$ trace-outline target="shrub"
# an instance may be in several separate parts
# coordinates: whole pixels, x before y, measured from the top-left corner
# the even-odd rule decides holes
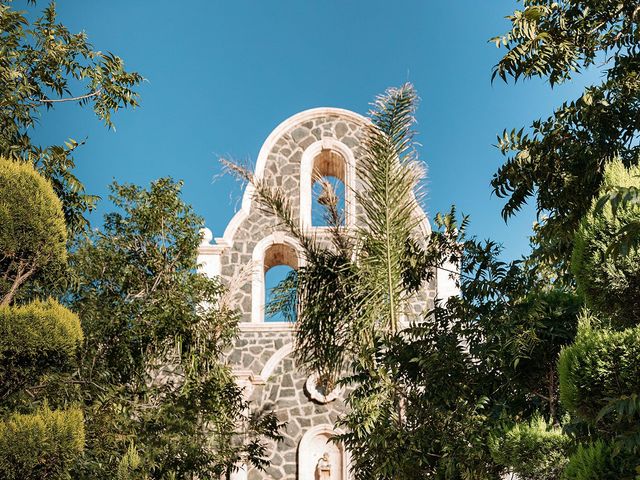
[[[567,462],[568,452],[571,442],[570,438],[562,432],[560,428],[551,426],[541,417],[536,416],[528,423],[516,425],[498,434],[491,435],[490,446],[491,454],[495,462],[508,468],[522,480],[553,480],[561,478],[562,471]]]
[[[0,422],[0,478],[8,480],[70,479],[68,471],[76,459],[82,454],[84,447],[84,429],[82,412],[76,408],[52,411],[46,405],[33,414],[14,414],[5,421]]]
[[[640,392],[640,326],[622,331],[614,331],[603,329],[593,329],[583,324],[580,328],[574,344],[563,349],[560,355],[558,365],[560,384],[560,399],[564,407],[583,420],[594,422],[602,408],[606,406],[610,398],[618,398]]]
[[[584,295],[587,305],[594,311],[611,319],[614,324],[625,327],[640,324],[640,250],[633,250],[627,255],[609,255],[608,250],[620,229],[631,222],[640,221],[640,206],[621,206],[614,215],[611,206],[607,205],[598,213],[595,200],[589,213],[585,216],[575,237],[571,266],[580,292]],[[605,169],[604,182],[600,192],[604,195],[610,188],[621,187],[640,187],[640,165],[627,170],[620,161],[612,161]]]
[[[63,263],[66,259],[66,244],[67,236],[62,205],[51,184],[28,163],[12,161],[0,158],[0,305],[9,303],[21,285],[44,266],[53,263]]]
[[[640,461],[634,455],[627,453],[617,453],[613,445],[600,440],[596,442],[588,445],[580,445],[577,449],[575,453],[571,456],[562,476],[562,480],[612,480],[631,479],[636,478],[637,468]]]
[[[79,319],[74,313],[53,300],[46,301],[37,301],[20,307],[0,307],[0,392],[5,393],[37,381],[39,376],[49,371],[64,371],[74,364],[77,346],[84,339]]]

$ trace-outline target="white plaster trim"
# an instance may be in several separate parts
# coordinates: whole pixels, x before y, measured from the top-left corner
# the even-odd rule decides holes
[[[211,244],[213,237],[211,230],[205,227],[200,230],[202,238],[197,250],[197,259],[198,271],[210,278],[221,275],[221,267],[220,254],[224,251],[224,247],[220,245],[215,245]]]
[[[261,371],[259,376],[262,381],[266,382],[273,372],[277,366],[282,360],[293,352],[294,344],[292,343],[288,343],[276,351],[269,359],[265,364]]]
[[[256,381],[255,376],[252,371],[248,370],[237,370],[233,369],[232,373],[235,379],[235,383],[242,389],[242,395],[245,400],[249,400],[254,390],[256,384],[261,384],[262,382]]]
[[[235,471],[230,473],[229,480],[247,480],[248,478],[248,472],[247,465],[245,464],[241,464],[236,466],[239,468]]]
[[[347,145],[331,137],[326,137],[321,140],[315,142],[308,146],[303,153],[301,161],[300,178],[300,220],[302,229],[308,229],[312,227],[312,182],[314,162],[317,156],[324,150],[331,150],[340,154],[344,159],[346,164],[345,167],[344,190],[345,198],[345,225],[348,227],[355,225],[355,185],[356,173],[355,175],[356,161],[353,152]]]
[[[294,324],[290,322],[263,322],[259,323],[247,322],[239,322],[239,330],[242,332],[263,332],[286,333],[294,331]]]
[[[345,109],[329,107],[320,107],[306,110],[298,113],[285,120],[281,123],[272,131],[263,144],[258,155],[254,172],[254,176],[259,179],[263,176],[269,154],[281,136],[282,136],[295,127],[312,119],[324,116],[334,116],[350,120],[364,126],[371,124],[369,119],[357,113]],[[253,185],[248,184],[244,192],[240,211],[236,213],[227,226],[222,238],[216,238],[216,243],[223,243],[229,246],[233,245],[234,237],[238,227],[248,216],[251,210],[252,198],[254,191]]]
[[[460,296],[460,289],[458,285],[459,279],[459,265],[456,264],[449,261],[445,261],[442,266],[442,269],[438,268],[436,274],[436,296],[444,305],[452,296]]]
[[[325,434],[329,436],[333,436],[340,435],[344,433],[341,429],[336,429],[331,425],[324,424],[312,427],[305,432],[299,443],[298,450],[298,454],[299,480],[315,480],[315,473],[310,468],[306,468],[305,454],[308,450],[313,439],[320,434]],[[350,455],[342,443],[338,443],[337,445],[342,454],[342,471],[339,478],[344,479],[349,479],[349,473]],[[313,466],[315,467],[315,462]]]
[[[252,300],[251,323],[260,323],[264,322],[265,297],[265,285],[264,258],[266,250],[271,246],[275,244],[284,244],[290,246],[296,252],[299,266],[303,265],[304,261],[303,251],[297,240],[281,231],[277,231],[259,241],[254,248],[252,255],[253,268],[252,275]]]

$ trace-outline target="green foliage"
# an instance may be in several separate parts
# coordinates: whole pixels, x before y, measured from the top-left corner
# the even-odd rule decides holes
[[[618,398],[640,392],[640,326],[622,331],[612,331],[604,329],[595,329],[583,324],[574,343],[564,349],[560,355],[558,366],[560,381],[560,397],[564,407],[580,418],[590,422],[596,422],[602,409],[605,408],[610,399]]]
[[[139,74],[125,71],[123,60],[111,53],[94,50],[84,32],[72,34],[56,17],[55,2],[50,2],[38,17],[36,12],[17,11],[10,0],[3,0],[0,4],[0,52],[0,97],[2,101],[0,112],[0,156],[31,162],[52,183],[56,193],[62,201],[68,228],[74,233],[81,230],[88,224],[83,214],[94,206],[97,197],[85,193],[82,185],[72,172],[74,166],[73,151],[81,144],[71,139],[63,145],[43,147],[33,143],[31,136],[41,117],[58,104],[68,102],[82,106],[91,105],[96,116],[108,126],[112,126],[111,114],[119,109],[138,106],[138,95],[133,89],[143,80]],[[71,91],[77,88],[85,91]],[[37,2],[27,2],[32,6]]]
[[[67,236],[61,202],[55,194],[51,184],[29,164],[19,161],[11,161],[0,157],[0,305],[7,305],[12,301],[20,286],[46,267],[66,262],[66,248]]]
[[[52,299],[47,301],[38,301],[18,307],[0,307],[0,394],[6,402],[8,396],[22,389],[35,385],[45,375],[67,371],[74,367],[77,349],[83,341],[83,335],[78,317],[73,313]]]
[[[640,463],[637,457],[622,453],[616,453],[615,448],[610,444],[599,440],[591,444],[578,446],[577,450],[570,458],[563,475],[563,480],[616,480],[627,479],[631,480],[636,479],[640,476]]]
[[[46,405],[32,414],[15,414],[0,423],[0,477],[7,480],[39,480],[43,479],[62,480],[70,479],[69,470],[82,454],[84,446],[84,428],[82,411],[78,408],[70,408],[66,410],[51,410]]]
[[[538,77],[547,78],[551,85],[571,78],[578,72],[605,58],[602,68],[606,74],[603,83],[586,88],[580,99],[562,104],[549,118],[534,121],[529,129],[505,131],[498,138],[498,147],[507,160],[491,180],[494,191],[500,198],[508,198],[502,213],[505,219],[514,215],[533,197],[542,219],[537,229],[536,256],[555,265],[560,276],[566,273],[571,253],[574,233],[598,194],[607,162],[619,157],[626,167],[638,164],[640,146],[636,140],[639,133],[637,120],[640,116],[640,53],[637,29],[637,5],[633,2],[578,0],[555,1],[549,0],[522,0],[523,8],[511,15],[512,29],[506,35],[494,38],[496,45],[506,47],[507,52],[495,67],[494,74],[505,80]]]
[[[598,208],[600,202],[595,201],[592,209],[584,218],[576,235],[572,260],[572,268],[579,290],[584,294],[588,306],[600,316],[607,316],[616,326],[630,326],[640,324],[640,309],[638,303],[640,299],[640,252],[634,250],[628,251],[626,255],[609,255],[611,247],[620,231],[630,224],[640,222],[640,208],[632,205],[624,206],[606,206]],[[614,188],[640,187],[640,165],[628,169],[619,161],[613,161],[606,166],[601,192],[606,192]]]
[[[414,140],[415,112],[419,98],[412,85],[406,84],[397,89],[391,88],[377,98],[370,113],[372,125],[369,129],[363,142],[364,152],[357,165],[357,173],[361,186],[356,191],[356,199],[363,212],[363,224],[358,234],[358,240],[363,246],[359,254],[359,266],[361,270],[356,286],[360,288],[363,310],[358,314],[359,322],[370,323],[356,326],[359,330],[364,327],[365,335],[374,328],[394,332],[398,331],[402,308],[411,292],[406,290],[405,269],[408,243],[416,242],[416,231],[421,220],[418,214],[420,195],[420,184],[425,174],[424,164],[418,161]]]
[[[539,416],[534,416],[528,423],[518,424],[492,435],[490,443],[491,453],[496,462],[507,467],[522,480],[556,480],[560,478],[568,459],[568,455],[571,445],[571,439],[558,427],[552,426]]]
[[[129,448],[118,464],[117,473],[117,480],[132,480],[135,476],[135,471],[138,470],[141,464],[141,459],[133,442],[131,442]]]
[[[376,369],[368,369],[358,365],[357,373],[349,379],[356,385],[346,400],[351,410],[339,422],[347,431],[342,437],[352,453],[354,476],[358,479],[423,478],[463,479],[470,480],[496,478],[501,469],[492,461],[487,445],[491,422],[491,406],[489,400],[481,395],[483,380],[481,373],[460,341],[457,330],[450,331],[444,321],[416,325],[401,331],[380,342],[375,351]]]
[[[540,410],[558,418],[556,360],[561,347],[571,342],[575,334],[580,301],[570,290],[548,285],[549,273],[538,265],[521,261],[506,263],[500,259],[500,245],[465,238],[466,218],[459,222],[454,211],[436,217],[436,229],[425,243],[415,217],[410,213],[420,199],[414,195],[423,172],[412,149],[412,121],[417,97],[411,86],[388,90],[374,105],[371,130],[365,140],[367,163],[358,174],[367,180],[357,194],[359,203],[366,204],[362,230],[348,231],[329,221],[332,246],[326,249],[302,229],[286,194],[229,162],[228,168],[253,184],[261,206],[274,213],[299,241],[305,251],[307,263],[281,285],[274,306],[297,316],[296,354],[299,366],[335,376],[345,369],[351,374],[340,381],[353,385],[347,400],[349,411],[339,422],[346,432],[341,438],[351,452],[353,472],[357,479],[418,478],[479,479],[494,478],[505,469],[493,461],[487,445],[490,433],[501,416],[525,418]],[[394,317],[408,305],[413,295],[444,265],[460,265],[458,280],[461,294],[425,313],[427,320],[402,331]],[[329,211],[327,219],[341,218]]]
[[[81,357],[80,381],[86,386],[83,391],[87,421],[87,449],[82,461],[74,471],[74,479],[106,478],[118,470],[135,468],[134,478],[159,478],[220,477],[238,462],[250,462],[262,468],[266,462],[265,438],[278,439],[278,422],[273,415],[251,416],[229,369],[222,361],[223,353],[236,333],[237,315],[230,309],[227,292],[217,280],[198,273],[196,260],[202,221],[180,197],[181,184],[165,178],[152,183],[149,189],[128,185],[113,184],[111,198],[118,211],[106,215],[103,229],[95,232],[78,246],[70,260],[77,284],[69,300],[81,319],[87,337]],[[130,451],[132,440],[136,445],[138,461]]]
[[[596,214],[602,212],[606,205],[609,205],[614,216],[616,216],[620,208],[632,208],[640,206],[640,188],[633,186],[627,187],[613,187],[602,196],[598,201],[593,213]],[[638,248],[640,241],[640,220],[631,220],[618,230],[618,231],[607,251],[615,255],[628,255]]]

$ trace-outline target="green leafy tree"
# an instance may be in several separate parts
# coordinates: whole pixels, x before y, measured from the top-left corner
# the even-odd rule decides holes
[[[77,366],[76,361],[77,350],[83,339],[83,335],[78,317],[54,300],[38,301],[19,306],[0,307],[0,394],[2,409],[21,407],[27,407],[42,398],[48,387],[54,387],[64,378],[68,379]]]
[[[563,350],[559,362],[560,387],[561,401],[573,417],[574,424],[584,424],[588,429],[578,438],[582,445],[569,462],[566,474],[582,478],[633,478],[640,466],[637,460],[640,449],[639,419],[640,367],[638,360],[638,331],[640,323],[634,308],[638,301],[637,276],[637,251],[631,250],[622,255],[608,255],[620,231],[639,218],[637,205],[608,205],[607,194],[612,188],[626,188],[637,186],[637,166],[627,169],[622,162],[616,160],[609,163],[604,169],[604,182],[601,189],[602,199],[595,199],[581,223],[573,250],[572,267],[578,288],[584,295],[591,312],[586,313],[574,343]]]
[[[83,185],[73,174],[73,152],[80,144],[70,139],[62,145],[40,146],[31,141],[33,130],[45,112],[62,103],[74,103],[81,106],[91,106],[96,116],[108,126],[112,126],[112,113],[122,108],[138,106],[138,96],[134,89],[143,79],[139,74],[125,71],[122,59],[111,53],[94,50],[84,33],[71,33],[57,18],[55,2],[50,2],[40,14],[16,10],[12,0],[2,0],[0,4],[0,90],[0,155],[32,163],[52,184],[63,205],[67,226],[71,232],[78,232],[87,225],[85,212],[93,208],[97,197],[85,193]]]
[[[10,479],[67,479],[71,468],[81,455],[84,447],[84,428],[82,411],[76,407],[67,407],[76,392],[71,376],[77,365],[77,350],[83,339],[79,318],[54,300],[36,301],[25,304],[16,304],[15,299],[28,278],[55,263],[63,263],[66,259],[66,232],[62,207],[50,183],[34,170],[31,165],[0,159],[0,272],[3,298],[0,307],[0,477]],[[53,411],[48,406],[49,402],[64,408]]]
[[[613,413],[617,409],[606,408],[612,399],[623,398],[635,401],[640,389],[640,328],[636,327],[617,332],[585,325],[573,344],[563,350],[559,363],[561,383],[561,400],[566,407],[579,418],[595,425],[607,414]],[[632,418],[640,413],[634,407],[618,413]],[[601,424],[603,431],[607,430],[607,424]]]
[[[616,207],[606,204],[599,208],[602,202],[594,200],[592,208],[585,216],[576,235],[572,259],[572,269],[579,289],[586,299],[587,305],[602,316],[606,316],[617,326],[630,326],[640,324],[640,252],[634,249],[628,249],[624,255],[611,255],[611,250],[615,245],[621,231],[625,231],[628,226],[640,222],[640,208],[634,205],[624,204]],[[640,184],[640,165],[627,169],[620,161],[614,160],[606,166],[601,192],[603,199],[607,199],[606,192],[618,188],[638,188]]]
[[[348,376],[339,381],[353,385],[347,399],[350,409],[340,422],[346,433],[340,437],[352,454],[352,468],[356,478],[464,478],[469,479],[496,478],[505,468],[494,461],[487,445],[491,433],[505,415],[523,419],[540,411],[557,419],[557,378],[554,367],[559,350],[574,338],[580,301],[569,291],[547,286],[545,273],[522,261],[506,263],[501,260],[499,245],[466,238],[467,218],[459,222],[454,212],[436,217],[436,229],[426,243],[416,221],[415,210],[420,198],[415,193],[423,172],[412,146],[412,121],[417,98],[411,86],[388,90],[374,105],[371,129],[364,138],[365,152],[358,172],[364,182],[356,193],[364,212],[361,228],[351,232],[342,228],[341,215],[327,187],[325,207],[333,245],[325,248],[300,228],[286,194],[266,181],[253,178],[250,172],[227,162],[227,167],[254,185],[258,201],[278,217],[305,249],[306,263],[281,284],[271,307],[297,318],[296,356],[300,365],[332,381],[348,371]],[[423,322],[407,327],[393,320],[398,312],[403,312],[415,294],[446,263],[460,266],[460,295],[424,314]]]
[[[563,480],[605,480],[636,479],[638,471],[636,466],[638,457],[617,451],[614,445],[598,440],[593,443],[584,445],[579,445],[576,451],[570,458],[563,475]]]
[[[490,449],[493,457],[497,462],[510,468],[511,471],[517,474],[519,479],[526,480],[559,480],[568,461],[568,453],[571,448],[571,438],[559,428],[548,424],[542,417],[533,417],[529,422],[522,424],[517,424],[507,429],[499,435],[491,437]]]
[[[7,419],[0,422],[0,473],[5,480],[39,480],[43,479],[62,480],[70,479],[69,470],[81,455],[84,448],[84,429],[82,412],[77,406],[64,410],[51,410],[45,405],[33,414],[13,414]]]
[[[252,416],[246,413],[248,409],[229,369],[221,360],[224,349],[228,347],[236,332],[237,316],[229,307],[229,292],[217,281],[198,273],[196,259],[202,221],[180,197],[181,184],[161,178],[147,190],[131,185],[113,185],[111,198],[117,210],[106,215],[103,228],[92,233],[72,255],[72,268],[76,282],[70,303],[80,316],[86,335],[79,376],[82,385],[87,418],[87,449],[82,463],[74,472],[75,478],[107,478],[114,472],[135,474],[133,478],[205,478],[222,476],[238,462],[251,462],[259,468],[266,464],[267,454],[264,439],[278,439],[278,423],[273,415]]]
[[[508,51],[495,67],[494,77],[517,80],[537,77],[548,79],[551,86],[570,79],[586,67],[601,68],[606,74],[602,83],[588,87],[579,99],[564,103],[548,118],[534,121],[529,129],[506,131],[498,137],[498,146],[507,159],[492,180],[493,192],[507,200],[502,212],[505,219],[515,215],[531,197],[535,199],[538,212],[542,219],[537,230],[537,255],[542,259],[557,265],[560,275],[567,272],[574,236],[580,222],[598,195],[606,163],[618,157],[625,166],[638,165],[640,152],[638,142],[640,111],[640,38],[638,34],[638,10],[636,2],[612,0],[597,1],[585,0],[522,0],[522,10],[516,10],[509,18],[513,26],[507,34],[493,39],[498,46],[504,46]]]
[[[5,159],[0,156],[0,272],[0,306],[9,305],[23,284],[47,268],[55,268],[66,261],[67,254],[66,247],[67,234],[64,218],[60,213],[62,209],[61,203],[47,180],[37,173],[31,165]]]

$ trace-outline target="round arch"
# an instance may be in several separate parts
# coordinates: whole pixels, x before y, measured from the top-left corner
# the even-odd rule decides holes
[[[304,259],[303,252],[298,242],[293,238],[283,232],[276,232],[264,238],[258,242],[254,248],[252,255],[252,300],[251,323],[260,323],[264,322],[265,297],[265,268],[269,268],[276,265],[271,260],[265,264],[265,255],[269,249],[273,249],[274,246],[281,246],[288,247],[289,251],[295,253],[296,259],[295,265],[287,255],[284,248],[277,255],[282,257],[284,263],[294,268],[304,265]]]
[[[341,156],[345,163],[343,183],[345,187],[345,226],[351,226],[355,225],[355,182],[356,180],[355,169],[356,164],[355,157],[351,149],[343,143],[333,138],[327,137],[313,143],[306,148],[302,155],[300,173],[300,222],[303,229],[309,228],[313,225],[311,220],[312,212],[312,193],[314,164],[317,157],[327,150],[336,153]]]
[[[320,107],[306,110],[298,113],[288,118],[282,122],[272,131],[263,144],[258,155],[254,172],[255,177],[259,179],[263,177],[269,154],[281,136],[292,130],[297,126],[315,118],[326,116],[342,118],[361,125],[364,127],[371,124],[370,120],[366,117],[355,112],[345,109],[330,107]],[[249,184],[246,188],[242,198],[241,208],[234,216],[227,226],[222,237],[216,239],[216,243],[225,247],[232,246],[237,229],[248,216],[251,210],[254,191],[253,185]]]
[[[319,460],[324,453],[328,453],[332,469],[331,479],[348,480],[348,466],[349,460],[347,452],[342,444],[331,442],[332,437],[344,433],[338,429],[334,429],[332,425],[324,424],[312,427],[305,432],[298,445],[298,480],[316,480],[315,471]],[[334,476],[334,471],[339,474]]]

